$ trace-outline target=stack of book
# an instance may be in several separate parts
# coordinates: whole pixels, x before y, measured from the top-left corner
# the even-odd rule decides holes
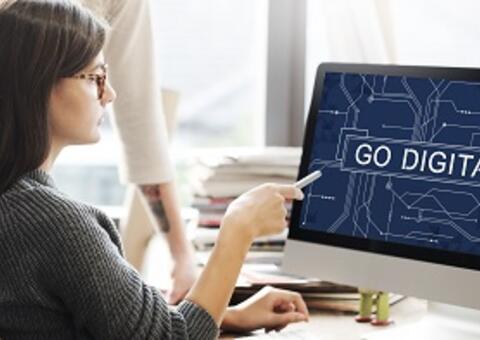
[[[282,273],[278,266],[272,264],[258,263],[246,263],[242,268],[232,300],[233,303],[239,303],[252,295],[266,285],[295,291],[301,294],[307,305],[310,310],[320,310],[342,312],[355,314],[359,312],[360,294],[357,287],[334,283],[312,278],[303,278]],[[389,303],[392,305],[405,298],[401,295],[389,293]]]
[[[196,250],[201,251],[206,251],[213,248],[218,236],[219,228],[205,227],[200,226],[188,234]],[[282,233],[274,235],[265,236],[261,237],[255,239],[250,249],[251,251],[274,252],[279,252],[283,250],[286,239],[289,231],[285,229]]]
[[[276,259],[272,261],[272,255],[281,262],[282,258],[281,253],[263,254],[261,255],[256,252],[250,252],[247,257],[237,281],[236,286],[231,302],[233,304],[238,304],[254,294],[263,287],[267,285],[279,288],[291,290],[300,293],[311,311],[316,310],[320,310],[355,314],[359,312],[360,294],[357,287],[334,283],[312,278],[306,278],[287,274],[282,272]],[[208,260],[210,253],[206,252],[197,252],[197,254],[200,265],[204,266]],[[389,293],[389,303],[392,305],[402,300],[405,296]]]
[[[296,180],[301,154],[301,148],[277,147],[265,147],[261,148],[240,148],[226,150],[198,157],[196,161],[192,185],[194,196],[193,205],[199,212],[199,226],[210,228],[219,226],[228,205],[238,196],[256,186],[269,182],[284,184],[291,184]]]

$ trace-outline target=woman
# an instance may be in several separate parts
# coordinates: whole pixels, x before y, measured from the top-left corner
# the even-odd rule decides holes
[[[62,149],[67,145],[91,143],[100,140],[99,129],[107,105],[115,100],[115,93],[108,82],[102,52],[106,28],[86,10],[67,0],[19,0],[0,3],[0,273],[0,339],[25,338],[174,339],[211,339],[217,337],[218,327],[240,331],[258,328],[280,329],[291,322],[306,320],[309,312],[299,294],[268,288],[238,306],[227,308],[243,259],[255,237],[280,232],[285,228],[285,199],[302,199],[303,194],[292,186],[264,185],[247,192],[231,204],[223,220],[218,240],[207,266],[182,303],[175,309],[169,309],[164,299],[155,288],[146,285],[122,257],[122,249],[116,229],[106,215],[95,208],[73,200],[58,191],[48,173]]]

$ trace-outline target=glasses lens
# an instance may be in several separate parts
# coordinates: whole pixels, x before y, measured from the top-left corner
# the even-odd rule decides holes
[[[97,81],[98,93],[99,99],[102,99],[105,91],[106,78],[106,74],[105,74],[101,76],[97,76]]]

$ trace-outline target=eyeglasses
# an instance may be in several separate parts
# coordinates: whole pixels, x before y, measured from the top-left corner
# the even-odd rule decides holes
[[[98,99],[101,100],[102,99],[104,94],[105,94],[105,90],[107,78],[107,75],[108,65],[106,64],[99,66],[103,73],[102,74],[92,73],[83,73],[72,76],[69,78],[80,79],[84,79],[94,81],[96,82],[98,94]]]

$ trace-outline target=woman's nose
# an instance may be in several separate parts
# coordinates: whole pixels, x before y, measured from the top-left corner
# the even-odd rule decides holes
[[[105,92],[103,97],[101,101],[104,106],[108,104],[113,102],[116,98],[116,93],[108,80],[105,85]]]

